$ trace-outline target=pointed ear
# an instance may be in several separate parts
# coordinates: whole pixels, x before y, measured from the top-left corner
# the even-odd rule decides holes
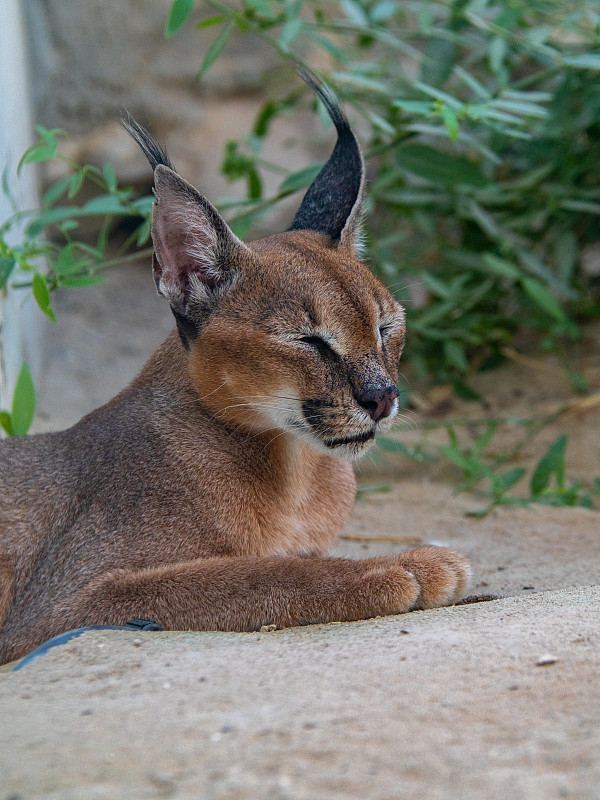
[[[240,255],[248,249],[233,233],[213,206],[188,183],[169,167],[159,164],[154,173],[156,201],[153,214],[152,233],[155,255],[153,260],[154,278],[158,292],[167,298],[179,325],[180,318],[191,324],[202,310],[215,304],[233,283],[237,277]]]
[[[299,67],[300,76],[317,94],[324,104],[337,130],[338,140],[330,157],[309,188],[289,230],[303,229],[316,231],[329,237],[334,244],[353,253],[359,248],[360,225],[363,211],[363,202],[366,179],[363,157],[359,144],[333,93],[313,75]]]

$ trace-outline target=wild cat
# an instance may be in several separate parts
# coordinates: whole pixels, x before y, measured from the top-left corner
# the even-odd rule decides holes
[[[169,301],[177,327],[128,388],[67,431],[7,441],[0,446],[0,662],[18,658],[42,641],[69,628],[100,624],[122,624],[132,617],[149,617],[168,629],[245,631],[271,624],[279,626],[360,619],[446,604],[457,600],[466,588],[469,562],[451,550],[427,545],[399,555],[359,560],[326,557],[354,505],[355,482],[351,461],[367,452],[377,432],[390,426],[398,410],[398,362],[406,335],[403,308],[358,259],[356,245],[365,184],[364,162],[357,140],[331,92],[308,73],[302,75],[324,103],[337,129],[337,142],[331,156],[307,192],[289,230],[245,244],[236,237],[213,206],[175,171],[165,151],[134,121],[128,127],[154,169],[153,274],[158,292]]]

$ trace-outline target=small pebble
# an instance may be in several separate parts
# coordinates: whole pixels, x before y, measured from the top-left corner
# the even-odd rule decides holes
[[[550,654],[546,654],[540,657],[539,657],[535,664],[538,666],[546,666],[555,664],[558,660],[557,656]]]

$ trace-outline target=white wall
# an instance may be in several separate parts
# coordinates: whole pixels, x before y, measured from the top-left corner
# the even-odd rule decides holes
[[[35,208],[39,203],[33,166],[25,166],[20,178],[16,178],[16,168],[20,157],[32,141],[31,118],[27,77],[25,32],[20,0],[2,0],[2,23],[0,27],[0,172],[4,172],[12,195],[19,209]],[[26,290],[11,291],[0,297],[0,406],[9,409],[15,381],[22,361],[27,360],[35,378],[40,369],[37,343],[41,321],[40,313]],[[0,188],[0,223],[5,221],[13,212],[9,199]],[[18,229],[12,234],[11,245],[19,240],[20,233]]]

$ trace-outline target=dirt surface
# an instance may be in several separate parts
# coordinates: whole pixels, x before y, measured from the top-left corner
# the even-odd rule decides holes
[[[364,494],[334,554],[361,557],[399,551],[424,543],[448,544],[473,559],[474,579],[468,594],[500,596],[497,600],[374,620],[254,634],[94,632],[54,649],[20,671],[0,670],[0,800],[103,800],[171,797],[225,800],[391,800],[600,799],[600,510],[500,507],[481,520],[464,514],[485,504],[480,496],[453,493],[456,477],[444,465],[422,466],[396,458],[360,466],[362,485],[386,484],[386,490]],[[107,399],[127,382],[171,327],[169,311],[153,296],[150,275],[131,270],[117,274],[107,287],[68,293],[57,302],[60,324],[47,335],[46,373],[41,383],[38,429],[60,428]],[[597,331],[590,331],[576,358],[590,385],[588,407],[573,392],[554,358],[511,359],[503,369],[476,378],[488,405],[462,404],[442,392],[423,396],[421,419],[510,414],[532,416],[562,409],[562,413],[508,464],[530,467],[560,433],[569,434],[568,481],[599,475],[600,405],[592,400],[600,385]],[[519,430],[500,428],[494,447],[507,448]],[[406,442],[416,441],[417,433],[409,428],[397,434]]]

